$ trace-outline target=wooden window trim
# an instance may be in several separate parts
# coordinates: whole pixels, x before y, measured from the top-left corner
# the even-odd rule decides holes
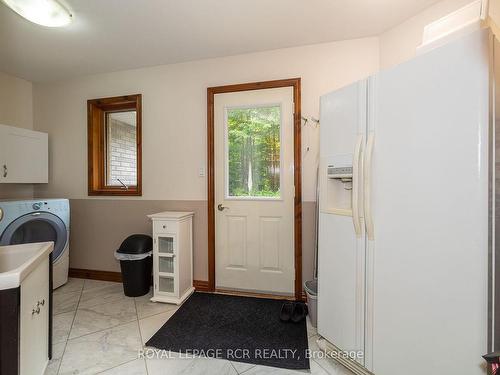
[[[140,93],[133,95],[121,96],[87,100],[88,125],[88,196],[142,196],[142,97]],[[115,111],[125,111],[128,110],[136,110],[136,131],[137,153],[137,186],[131,186],[126,190],[119,186],[110,186],[106,185],[105,150],[105,113]]]

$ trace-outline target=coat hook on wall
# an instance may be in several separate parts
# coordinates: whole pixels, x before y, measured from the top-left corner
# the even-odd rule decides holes
[[[319,126],[320,122],[319,120],[313,117],[308,118],[304,116],[301,116],[303,123],[303,125],[301,126],[305,127],[308,123],[310,121],[315,124],[311,124],[315,129]],[[306,148],[306,152],[308,152],[310,151],[309,140],[309,134],[308,136],[308,142],[307,140],[308,145]]]
[[[308,123],[310,121],[315,124],[312,126],[316,127],[320,125],[320,120],[316,119],[316,118],[311,116],[310,118],[309,118],[302,116],[302,121],[304,121],[303,125],[301,126],[306,126]]]
[[[315,118],[316,117],[311,117],[310,120],[315,123],[315,125],[316,127],[320,125],[320,120]]]

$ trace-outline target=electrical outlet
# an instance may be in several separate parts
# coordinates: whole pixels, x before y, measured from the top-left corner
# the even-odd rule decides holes
[[[205,172],[205,167],[200,167],[198,173],[199,177],[205,177],[206,173]]]

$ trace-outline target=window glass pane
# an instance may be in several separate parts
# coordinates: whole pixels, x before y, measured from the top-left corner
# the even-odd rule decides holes
[[[279,198],[280,194],[280,140],[281,110],[280,106],[265,106],[267,107],[244,108],[232,108],[227,110],[228,163],[228,185],[227,189],[229,197],[270,197]]]
[[[172,257],[158,257],[159,261],[159,272],[166,273],[173,273],[174,271],[174,258]]]
[[[174,291],[174,281],[173,277],[159,277],[159,291],[162,292],[173,293]]]
[[[164,253],[171,254],[174,252],[174,247],[173,238],[171,237],[158,237],[158,248],[160,253]]]
[[[121,182],[128,186],[137,186],[137,152],[136,129],[136,111],[125,111],[123,112],[111,112],[106,114],[106,185],[111,186],[123,186]]]

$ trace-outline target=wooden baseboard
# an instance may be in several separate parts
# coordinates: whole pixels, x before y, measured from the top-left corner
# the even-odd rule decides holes
[[[283,300],[295,300],[295,296],[286,296],[269,294],[252,292],[240,291],[236,290],[216,289],[215,293],[222,294],[241,296],[246,296],[250,297],[263,298]],[[196,291],[203,292],[209,292],[209,285],[208,281],[198,280],[193,280],[193,285]],[[305,292],[302,292],[302,302],[307,300]]]
[[[69,268],[69,277],[88,279],[105,281],[118,282],[122,282],[122,276],[120,272],[105,271],[74,268]]]
[[[97,270],[70,268],[69,271],[69,277],[97,280],[106,281],[118,282],[122,282],[122,276],[120,272],[105,271]],[[198,280],[193,280],[193,285],[197,291],[201,291],[205,292],[208,291],[208,281]]]
[[[295,301],[295,296],[278,295],[262,293],[234,290],[221,289],[217,289],[216,288],[215,293],[220,294],[249,297],[260,298],[270,299],[281,300]]]
[[[122,276],[120,272],[105,271],[74,268],[69,268],[69,277],[116,282],[122,282]],[[283,300],[294,300],[294,296],[283,296],[259,293],[246,292],[240,291],[225,290],[216,290],[216,293],[264,298],[278,299]],[[193,285],[196,291],[205,292],[209,292],[209,285],[208,281],[200,280],[193,280]],[[303,291],[301,300],[306,301],[306,295]]]
[[[208,292],[209,290],[209,288],[208,281],[198,280],[193,280],[193,286],[194,286],[196,291],[204,292]]]

